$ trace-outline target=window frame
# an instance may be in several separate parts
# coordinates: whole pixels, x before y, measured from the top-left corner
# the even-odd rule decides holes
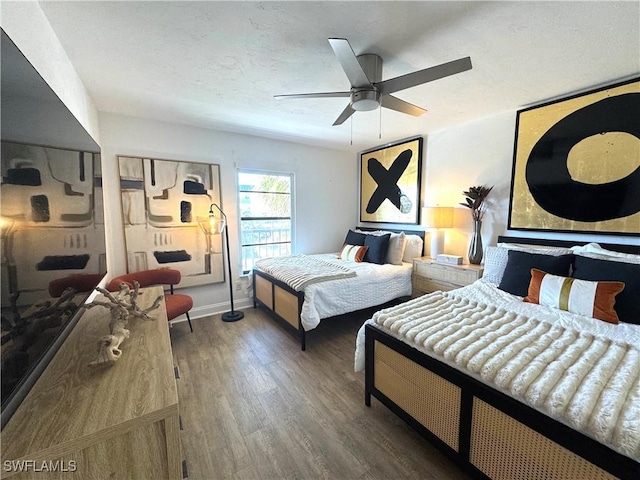
[[[240,174],[244,174],[267,175],[283,177],[289,177],[290,187],[289,198],[290,196],[290,214],[289,218],[290,224],[290,251],[292,255],[296,252],[295,241],[296,237],[295,232],[295,176],[294,172],[289,171],[249,168],[236,168],[236,198],[238,221],[238,237],[239,267],[241,275],[247,275],[251,273],[251,270],[245,271],[244,267],[242,226],[244,220],[253,220],[262,218],[271,219],[286,219],[287,217],[252,217],[244,218],[241,211],[242,207],[240,195],[246,191],[241,190]]]

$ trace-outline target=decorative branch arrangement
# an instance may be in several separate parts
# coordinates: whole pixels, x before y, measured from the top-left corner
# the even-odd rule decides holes
[[[471,186],[468,191],[464,191],[463,194],[466,197],[464,202],[459,204],[470,209],[473,220],[479,221],[483,218],[486,208],[484,201],[493,188],[494,187],[475,186]]]
[[[140,284],[134,281],[134,287],[132,291],[127,284],[121,283],[119,291],[115,296],[103,288],[95,288],[106,297],[108,301],[96,300],[84,306],[87,310],[96,306],[101,306],[110,309],[111,319],[109,324],[110,334],[104,336],[97,342],[98,352],[96,359],[89,363],[89,366],[113,365],[120,357],[122,352],[119,347],[123,341],[129,337],[130,331],[126,327],[130,316],[147,320],[155,320],[148,313],[157,308],[162,300],[162,295],[158,296],[150,307],[141,310],[137,304]]]

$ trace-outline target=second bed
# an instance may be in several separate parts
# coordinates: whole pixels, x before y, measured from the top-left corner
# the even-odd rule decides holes
[[[386,304],[392,301],[410,296],[412,289],[411,284],[412,264],[409,257],[418,257],[422,255],[424,231],[388,231],[397,234],[404,233],[413,243],[400,265],[386,263],[379,264],[338,259],[336,253],[310,255],[298,255],[284,258],[281,262],[274,262],[273,266],[258,268],[253,270],[254,292],[254,306],[260,306],[265,309],[287,327],[295,329],[300,339],[302,350],[306,350],[306,333],[318,326],[321,320],[351,312]],[[336,271],[335,278],[320,281],[295,278],[295,273],[283,273],[286,266],[314,262],[321,267],[328,264],[327,271]]]

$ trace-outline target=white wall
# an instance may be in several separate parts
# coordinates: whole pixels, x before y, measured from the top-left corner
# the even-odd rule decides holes
[[[638,243],[637,238],[608,235],[597,235],[518,231],[507,231],[515,130],[516,111],[505,113],[429,134],[423,168],[423,193],[424,205],[456,206],[454,220],[454,228],[445,233],[445,253],[466,256],[472,231],[472,222],[468,208],[457,205],[465,199],[461,192],[474,185],[495,186],[487,200],[488,210],[483,221],[482,232],[484,246],[495,245],[498,235],[508,234],[512,236],[565,239],[628,244]],[[429,242],[427,237],[427,256]]]
[[[36,0],[25,0],[20,2],[0,1],[0,20],[2,27],[28,60],[97,143],[100,143],[98,127],[98,115],[97,110],[71,62]]]
[[[353,226],[357,218],[357,157],[350,153],[261,138],[111,114],[101,113],[99,117],[105,203],[105,224],[109,234],[107,240],[108,271],[110,277],[126,272],[125,240],[122,219],[117,155],[125,155],[219,164],[221,171],[222,202],[231,227],[229,231],[232,263],[235,278],[240,269],[238,245],[238,228],[236,186],[236,168],[245,168],[294,172],[295,189],[296,243],[298,253],[313,253],[338,251],[348,228]],[[225,283],[189,288],[184,291],[194,298],[194,317],[228,310],[229,284]],[[251,304],[247,291],[234,292],[236,307]]]
[[[507,220],[515,119],[515,112],[511,112],[444,130],[431,133],[428,138],[425,162],[423,166],[424,175],[423,196],[425,206],[454,206],[454,228],[445,232],[445,253],[466,256],[468,245],[472,230],[472,223],[469,210],[459,205],[464,199],[462,192],[475,185],[495,186],[487,199],[488,210],[483,221],[482,231],[484,244],[495,243],[497,235],[505,233]]]

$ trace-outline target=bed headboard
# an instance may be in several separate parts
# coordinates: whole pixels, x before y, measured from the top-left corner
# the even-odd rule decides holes
[[[375,231],[382,230],[395,233],[399,233],[403,232],[406,234],[417,235],[421,237],[424,242],[425,236],[425,231],[423,230],[399,229],[385,228],[373,227],[357,226],[353,228],[364,231]]]
[[[425,234],[425,230],[397,229],[389,228],[371,227],[361,226],[357,226],[353,228],[363,231],[373,231],[382,230],[395,233],[399,233],[403,232],[408,235],[416,235],[420,237],[423,241],[423,249],[422,253],[424,256]]]
[[[567,240],[561,240],[537,238],[529,238],[506,236],[498,236],[498,243],[516,243],[534,245],[543,245],[565,247],[569,247],[577,245],[584,245],[591,242],[587,241]],[[596,242],[601,246],[606,249],[624,253],[640,254],[640,245],[630,245]]]

